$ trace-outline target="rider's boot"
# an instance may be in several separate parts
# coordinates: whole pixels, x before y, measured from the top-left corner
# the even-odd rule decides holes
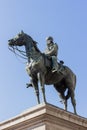
[[[57,72],[58,68],[59,68],[58,65],[56,56],[52,56],[52,65],[53,63],[52,68],[52,72],[54,72],[52,73]]]
[[[33,87],[32,83],[26,83],[26,88]]]

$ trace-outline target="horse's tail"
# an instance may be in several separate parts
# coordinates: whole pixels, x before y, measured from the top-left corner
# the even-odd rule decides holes
[[[76,76],[77,75],[73,74],[73,87],[75,91],[76,85]]]
[[[76,87],[76,75],[74,73],[72,77],[73,81],[71,90],[74,91]],[[71,95],[71,93],[69,89],[68,89],[66,97],[66,100],[68,100]]]

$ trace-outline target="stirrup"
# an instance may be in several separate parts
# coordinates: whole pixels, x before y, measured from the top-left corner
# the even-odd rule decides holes
[[[54,68],[52,70],[53,73],[58,71]]]

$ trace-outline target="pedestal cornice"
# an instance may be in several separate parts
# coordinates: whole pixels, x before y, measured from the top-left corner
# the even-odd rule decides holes
[[[87,130],[87,119],[77,115],[75,115],[72,113],[64,111],[64,110],[52,105],[47,103],[48,104],[43,103],[41,104],[36,106],[28,109],[17,116],[13,118],[6,121],[0,123],[0,130],[38,130],[40,129],[45,130],[53,130],[51,129],[55,128],[55,130],[75,130],[73,129],[78,130]],[[39,128],[39,129],[35,129],[38,128]]]

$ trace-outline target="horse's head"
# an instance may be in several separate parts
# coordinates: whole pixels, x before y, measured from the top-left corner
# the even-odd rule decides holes
[[[37,46],[37,42],[33,40],[31,36],[28,35],[22,31],[20,32],[22,33],[17,34],[17,36],[12,39],[8,40],[8,43],[9,47],[8,48],[13,52],[16,50],[20,52],[24,52],[22,51],[21,51],[16,47],[19,46],[23,46],[24,45],[25,46],[25,50],[28,58],[29,56],[30,58],[30,53],[32,56],[32,52],[39,52],[40,54],[40,51]]]
[[[11,46],[21,46],[25,45],[25,34],[22,30],[18,35],[17,33],[17,36],[9,40],[8,41],[8,45]]]

